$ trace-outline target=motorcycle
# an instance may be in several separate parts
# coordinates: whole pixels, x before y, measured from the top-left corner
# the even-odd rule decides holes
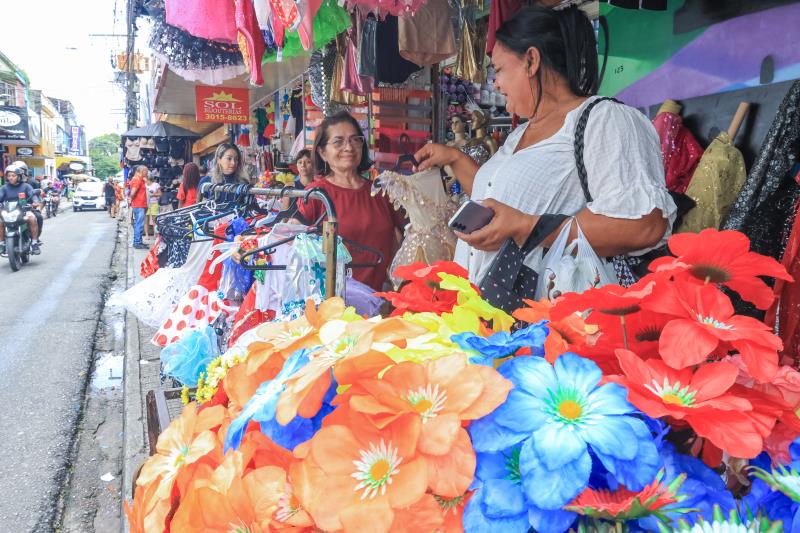
[[[21,268],[21,265],[29,262],[30,256],[33,252],[32,245],[32,237],[29,226],[25,220],[25,214],[31,210],[31,206],[22,198],[18,201],[9,201],[3,202],[0,212],[5,228],[5,236],[6,252],[12,271],[15,272]]]
[[[60,202],[60,192],[55,189],[51,188],[47,192],[44,198],[44,209],[46,218],[54,217],[57,216],[59,206]]]

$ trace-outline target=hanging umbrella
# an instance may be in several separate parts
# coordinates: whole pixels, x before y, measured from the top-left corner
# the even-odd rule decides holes
[[[167,122],[160,121],[149,125],[133,129],[126,132],[121,135],[122,138],[157,137],[190,138],[199,139],[201,135],[189,130]]]

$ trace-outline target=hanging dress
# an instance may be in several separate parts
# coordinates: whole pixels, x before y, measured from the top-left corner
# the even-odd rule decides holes
[[[417,262],[431,264],[437,261],[452,261],[457,240],[455,234],[448,226],[448,222],[458,208],[458,204],[453,201],[444,189],[439,169],[435,168],[408,176],[392,172],[385,172],[378,176],[376,183],[392,202],[396,209],[405,208],[410,221],[406,227],[403,241],[393,260],[389,272],[393,273],[397,267]],[[392,281],[396,290],[403,280],[392,277]]]
[[[783,254],[785,239],[793,225],[796,214],[794,208],[795,200],[800,193],[800,185],[794,179],[794,175],[791,171],[797,160],[797,147],[800,142],[800,81],[795,81],[781,104],[774,120],[763,142],[758,156],[734,203],[723,220],[721,228],[742,231],[751,239],[751,250],[780,260]]]
[[[237,34],[235,22],[235,9],[234,0],[193,0],[189,2],[182,0],[165,0],[166,22],[171,25],[177,27],[198,38],[234,44],[237,42]]]
[[[673,101],[667,100],[661,107],[653,122],[661,142],[662,159],[665,171],[665,177],[668,190],[678,193],[685,193],[690,183],[693,174],[703,153],[703,149],[688,129],[684,126],[680,114],[681,106]]]
[[[143,323],[150,327],[158,328],[168,319],[171,312],[200,276],[211,246],[210,242],[194,243],[184,265],[178,268],[160,268],[150,276],[131,287],[122,294],[122,301],[127,311],[133,314]]]

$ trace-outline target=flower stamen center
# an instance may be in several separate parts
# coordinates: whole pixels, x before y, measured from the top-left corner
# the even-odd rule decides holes
[[[697,319],[701,324],[718,329],[727,330],[731,330],[735,329],[734,326],[727,324],[723,322],[719,321],[712,317],[705,317],[698,313],[697,315]]]
[[[378,493],[385,494],[387,486],[391,484],[393,476],[399,472],[398,468],[402,460],[398,455],[398,450],[389,443],[388,444],[381,440],[379,445],[370,442],[369,449],[360,451],[361,459],[353,461],[357,471],[350,475],[360,482],[353,488],[357,492],[363,489],[361,500],[374,498]]]
[[[691,391],[688,385],[683,387],[679,381],[674,384],[670,384],[669,380],[666,376],[661,384],[654,379],[651,384],[645,384],[646,388],[662,399],[663,403],[685,407],[693,407],[695,403],[696,391]]]
[[[576,402],[572,400],[564,400],[559,404],[558,409],[559,414],[563,417],[569,420],[574,420],[580,417],[582,413],[582,409],[580,405]]]
[[[433,385],[429,383],[427,386],[418,388],[416,391],[408,391],[406,399],[413,408],[422,418],[423,423],[432,418],[436,417],[439,412],[443,409],[447,400],[447,395],[445,390],[439,391],[439,385]]]

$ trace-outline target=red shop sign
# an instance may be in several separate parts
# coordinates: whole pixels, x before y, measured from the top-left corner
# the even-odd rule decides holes
[[[249,124],[249,90],[245,88],[217,87],[204,86],[195,86],[196,98],[196,121],[201,122],[234,123]]]

